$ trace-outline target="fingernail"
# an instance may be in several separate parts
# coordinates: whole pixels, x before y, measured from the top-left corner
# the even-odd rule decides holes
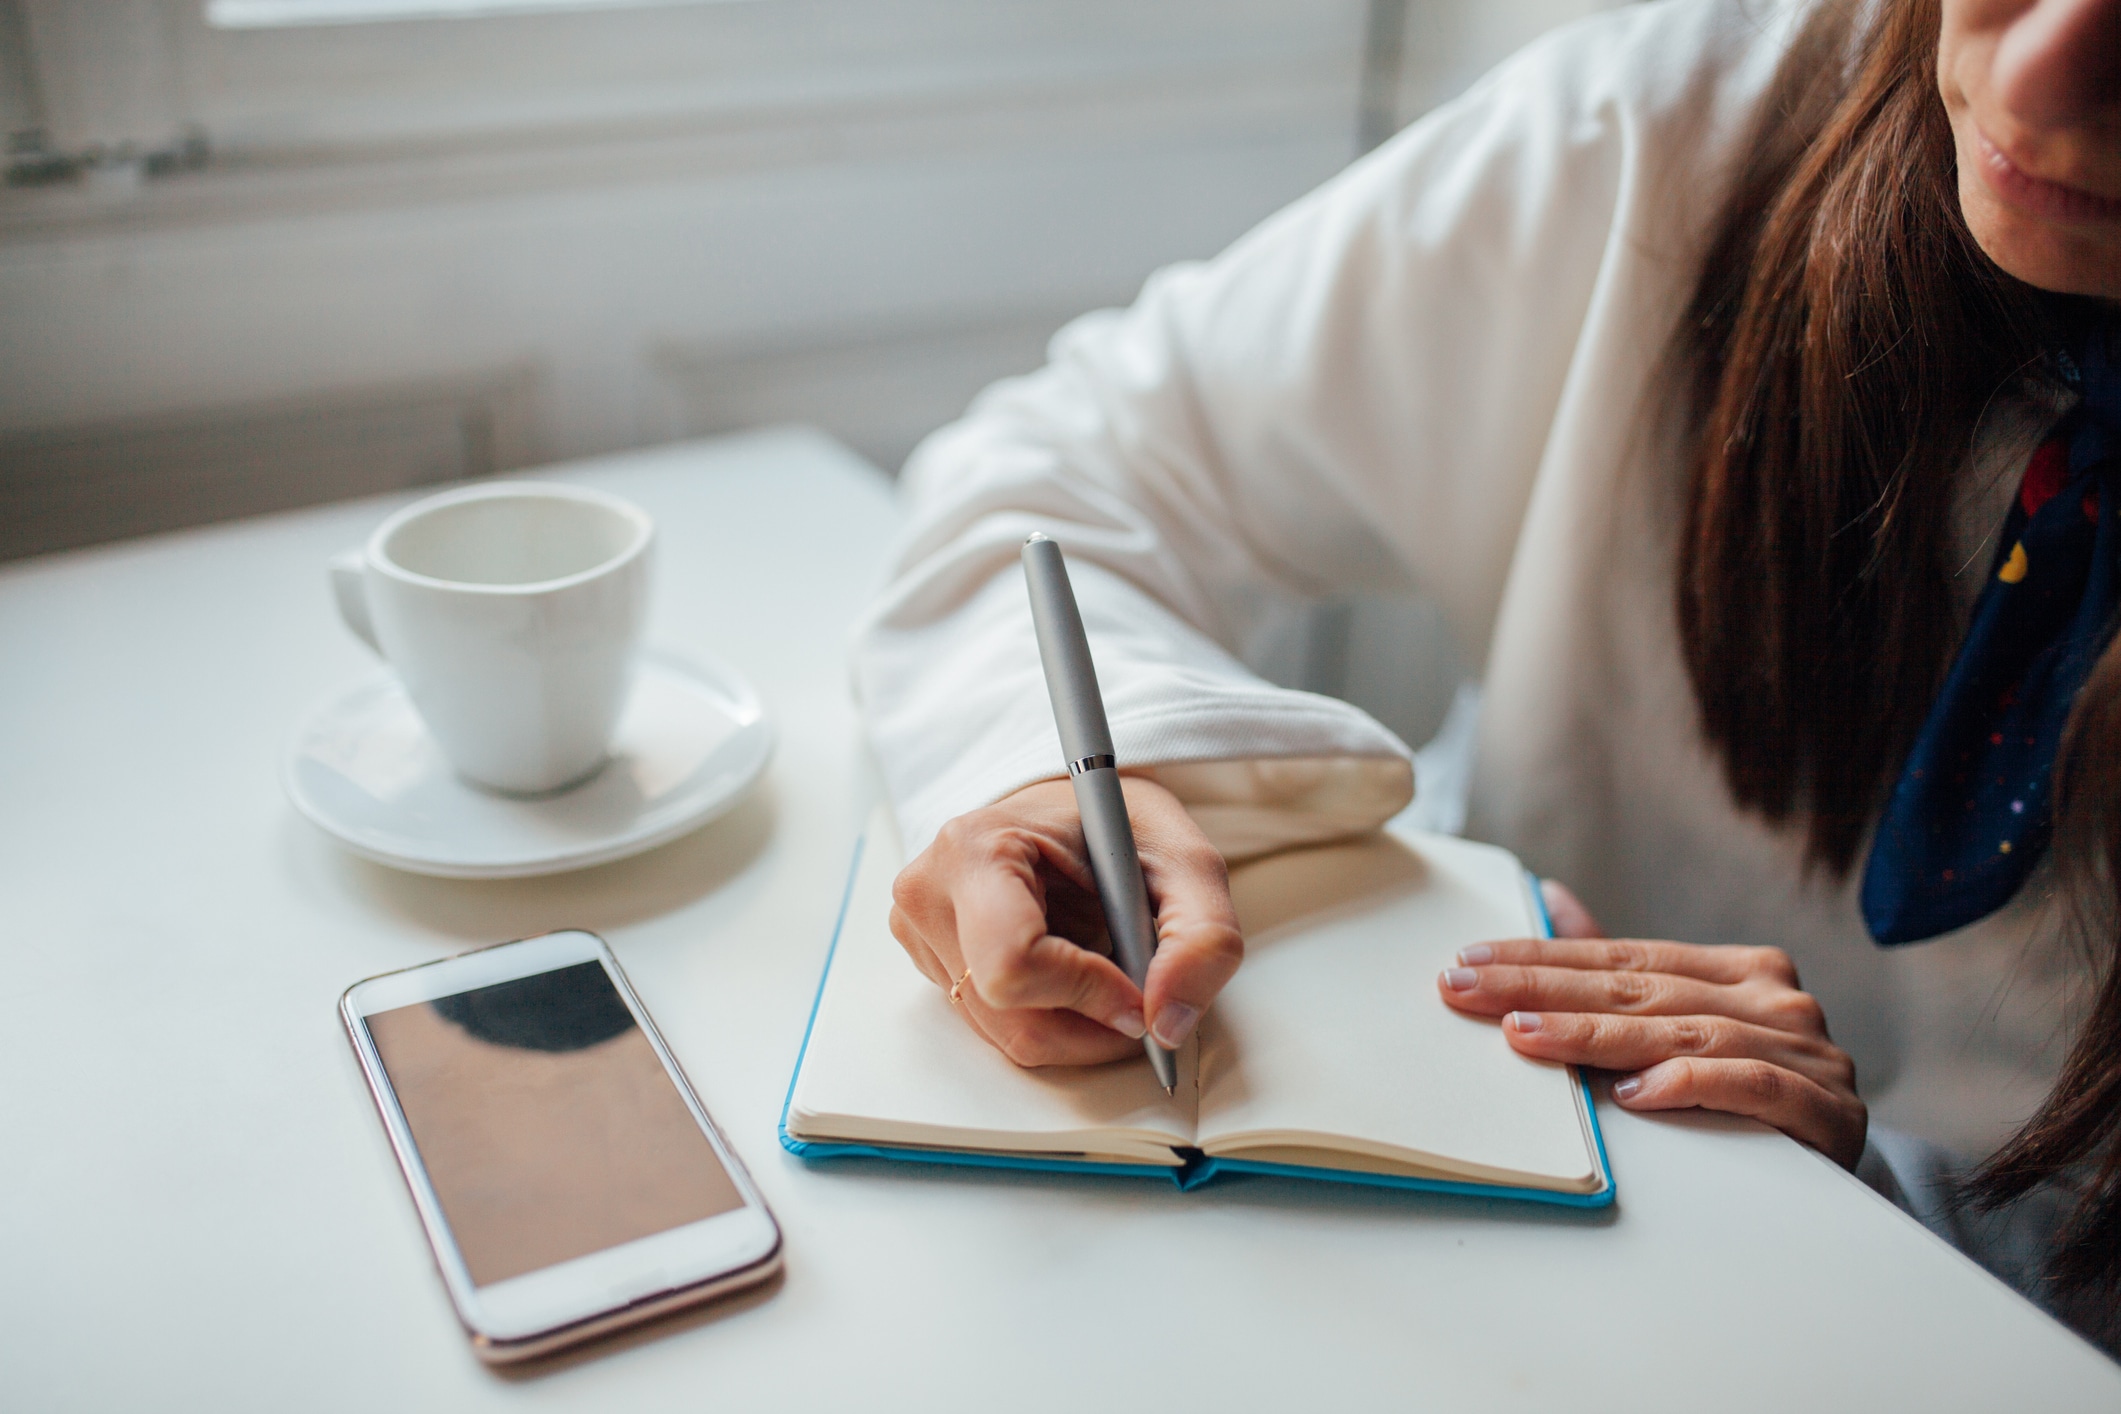
[[[1536,1033],[1542,1029],[1543,1019],[1540,1014],[1514,1011],[1505,1016],[1505,1025],[1510,1029],[1522,1034]]]
[[[1454,967],[1443,972],[1441,978],[1446,988],[1453,991],[1464,991],[1473,989],[1478,984],[1478,973],[1467,967]]]
[[[1643,1088],[1643,1079],[1639,1076],[1629,1076],[1615,1083],[1612,1093],[1616,1099],[1624,1102],[1634,1097]]]
[[[1158,1012],[1154,1028],[1156,1040],[1168,1049],[1176,1049],[1191,1033],[1200,1015],[1198,1008],[1184,1003],[1169,1003]]]
[[[1145,1034],[1145,1027],[1139,1013],[1131,1009],[1108,1018],[1105,1023],[1110,1028],[1132,1039],[1139,1039]]]
[[[1469,966],[1485,965],[1494,961],[1494,951],[1491,945],[1483,944],[1475,944],[1459,951],[1456,959],[1459,963]]]

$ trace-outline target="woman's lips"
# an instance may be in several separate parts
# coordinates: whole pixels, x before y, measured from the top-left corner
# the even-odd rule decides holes
[[[1977,129],[1981,170],[1989,185],[2005,202],[2044,218],[2065,224],[2121,223],[2121,199],[2105,197],[2078,188],[2029,175],[2013,163],[1993,141]]]

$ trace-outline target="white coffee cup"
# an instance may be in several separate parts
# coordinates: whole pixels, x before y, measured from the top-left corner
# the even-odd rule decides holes
[[[455,490],[417,502],[386,519],[363,547],[332,559],[331,584],[346,625],[391,665],[442,752],[459,774],[477,784],[510,794],[554,791],[592,776],[603,763],[631,686],[647,605],[654,522],[640,509],[617,497],[564,484],[498,482]]]

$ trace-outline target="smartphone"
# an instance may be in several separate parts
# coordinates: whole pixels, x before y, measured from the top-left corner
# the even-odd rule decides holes
[[[497,946],[362,981],[343,994],[341,1013],[458,1316],[482,1359],[496,1364],[536,1356],[765,1280],[781,1265],[780,1231],[750,1179],[712,1124],[603,940],[588,932],[568,930]]]

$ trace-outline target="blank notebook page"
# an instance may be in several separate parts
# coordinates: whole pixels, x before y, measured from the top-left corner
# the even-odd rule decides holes
[[[1472,1176],[1501,1181],[1523,1178],[1586,1192],[1600,1185],[1599,1166],[1581,1111],[1580,1090],[1567,1068],[1512,1053],[1494,1021],[1463,1016],[1443,1003],[1435,980],[1460,948],[1474,942],[1539,934],[1528,881],[1519,863],[1505,851],[1444,836],[1378,834],[1348,843],[1271,856],[1233,870],[1232,886],[1247,937],[1247,957],[1202,1030],[1200,1143],[1214,1153],[1221,1138],[1244,1134],[1343,1136],[1416,1156],[1434,1156]]]

